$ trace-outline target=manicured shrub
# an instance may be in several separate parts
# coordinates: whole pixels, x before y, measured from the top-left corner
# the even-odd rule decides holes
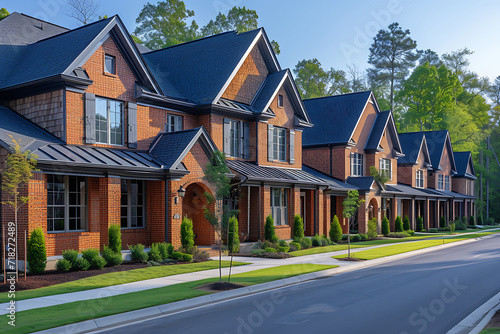
[[[440,217],[439,226],[441,228],[445,228],[446,226],[446,220],[444,216],[442,216]]]
[[[174,251],[171,256],[172,259],[178,261],[180,261],[182,258],[182,253],[180,252]]]
[[[368,234],[359,234],[361,242],[362,241],[364,241],[368,240]]]
[[[131,259],[132,261],[137,262],[146,263],[148,260],[148,255],[144,250],[144,245],[140,244],[135,245],[129,246]]]
[[[436,230],[441,231],[450,231],[450,227],[448,226],[447,227],[443,227],[443,228],[440,227]]]
[[[115,266],[119,265],[123,262],[121,252],[118,253],[113,251],[110,247],[106,246],[104,246],[104,248],[102,252],[101,253],[102,257],[106,260],[107,266]]]
[[[312,240],[312,245],[313,247],[317,247],[321,246],[321,238],[317,233],[313,238],[312,236],[311,242]]]
[[[80,253],[82,253],[82,257],[92,264],[92,260],[97,257],[99,256],[99,250],[94,248],[90,248],[85,250],[84,250]]]
[[[72,266],[71,262],[63,258],[64,259],[61,259],[57,260],[56,265],[56,270],[61,272],[65,272],[70,270]]]
[[[405,232],[407,233],[411,236],[414,236],[415,232],[416,231],[410,230]]]
[[[154,261],[158,262],[162,260],[162,258],[161,254],[159,250],[158,244],[154,243],[153,243],[150,248],[150,249],[147,254],[148,254],[148,260],[150,261]]]
[[[439,232],[438,229],[434,228],[431,228],[427,231],[430,233],[438,233]]]
[[[416,226],[416,231],[420,232],[424,231],[423,220],[423,218],[421,217],[417,217]]]
[[[79,252],[75,250],[66,250],[62,252],[63,259],[64,259],[70,262],[72,268],[74,266],[76,261],[78,258]]]
[[[325,238],[321,237],[321,246],[327,246],[329,244],[329,240]]]
[[[348,234],[342,234],[342,239],[343,241],[347,241],[348,239]]]
[[[285,240],[280,240],[278,244],[278,251],[281,252],[288,252],[290,250],[290,246],[288,244]]]
[[[483,225],[483,219],[482,215],[479,215],[477,219],[477,225],[481,225],[479,226]]]
[[[337,242],[341,240],[342,236],[342,229],[340,225],[338,217],[335,215],[333,218],[331,223],[330,224],[330,230],[329,232],[330,238],[333,242]]]
[[[262,243],[261,244],[261,249],[264,249],[268,247],[275,248],[277,248],[277,243],[268,241],[267,240]]]
[[[251,253],[251,255],[255,256],[259,256],[263,254],[263,250],[261,249],[253,249]]]
[[[393,232],[388,234],[387,237],[394,238],[404,238],[412,236],[409,233],[405,232]]]
[[[395,232],[402,232],[404,231],[403,226],[403,224],[400,216],[397,216],[395,222]]]
[[[270,241],[275,243],[278,242],[278,238],[275,234],[274,220],[273,219],[271,215],[267,216],[265,224],[265,240]]]
[[[474,216],[470,216],[469,219],[469,225],[476,225]]]
[[[101,256],[100,255],[96,257],[91,261],[90,262],[90,268],[93,269],[99,270],[105,267],[107,263],[105,259]]]
[[[164,242],[160,242],[162,243],[157,243],[156,246],[160,254],[162,260],[164,260],[168,258],[169,256],[168,247],[166,243]]]
[[[305,249],[310,248],[312,247],[312,243],[311,239],[307,238],[308,237],[305,237],[301,238],[299,242],[300,242],[301,249]]]
[[[387,217],[384,217],[382,221],[382,233],[385,237],[386,236],[390,233],[390,228],[389,219],[388,221]]]
[[[109,248],[115,253],[121,253],[122,242],[121,239],[121,229],[120,225],[116,224],[109,226],[108,233],[108,238]]]
[[[458,219],[455,222],[456,230],[466,230],[467,228],[467,224],[462,221],[464,220]]]
[[[466,216],[463,216],[462,218],[462,222],[467,225],[468,225],[468,221]]]
[[[82,257],[81,257],[76,260],[74,265],[73,268],[75,270],[81,271],[85,271],[89,269],[90,265],[90,264],[87,260]]]
[[[489,225],[495,225],[494,219],[490,217],[490,218],[487,219],[486,224]]]
[[[274,248],[268,247],[264,249],[264,253],[275,253],[278,251]]]
[[[190,218],[184,217],[181,224],[181,243],[183,248],[187,249],[190,247],[194,246],[194,237],[193,226],[193,222]]]
[[[410,223],[408,216],[405,216],[403,219],[403,227],[404,231],[408,231],[411,230]]]
[[[239,230],[237,217],[233,216],[229,219],[228,226],[229,230],[228,241],[228,249],[230,253],[238,253],[240,249]]]
[[[210,260],[210,256],[207,252],[203,251],[197,251],[193,256],[192,261],[195,262],[205,262],[209,260]]]
[[[180,261],[183,262],[191,262],[193,257],[191,254],[183,254],[185,253],[181,254]]]
[[[361,240],[361,236],[358,234],[352,234],[350,238],[351,242],[359,242]]]
[[[38,228],[33,230],[28,241],[28,250],[27,259],[29,267],[29,272],[32,274],[39,274],[43,273],[46,267],[46,260],[47,262],[44,234],[42,228]]]
[[[367,236],[371,239],[377,238],[378,236],[378,230],[377,217],[376,219],[375,217],[368,221],[368,231]]]
[[[301,244],[298,242],[294,241],[289,244],[290,250],[288,251],[294,251],[301,250]]]
[[[299,215],[295,215],[294,218],[293,233],[293,237],[301,239],[300,238],[304,237],[304,231],[303,220]]]

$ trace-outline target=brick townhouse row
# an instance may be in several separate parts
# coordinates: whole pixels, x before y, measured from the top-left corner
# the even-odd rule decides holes
[[[225,202],[238,211],[241,239],[253,241],[263,238],[265,218],[273,215],[277,235],[282,239],[291,239],[294,215],[303,216],[306,235],[327,234],[333,214],[342,217],[342,201],[350,189],[357,190],[366,202],[358,211],[356,229],[365,233],[368,219],[387,216],[394,226],[395,215],[408,215],[413,225],[417,216],[423,216],[426,228],[437,226],[440,215],[452,219],[474,212],[474,169],[469,152],[453,152],[448,131],[398,134],[391,111],[380,111],[373,92],[363,92],[302,101],[289,69],[282,69],[263,28],[243,33],[229,32],[154,51],[134,43],[119,17],[115,16],[71,30],[18,13],[14,13],[0,21],[0,41],[0,167],[5,168],[6,157],[17,141],[23,151],[29,150],[38,156],[38,171],[22,191],[31,200],[19,212],[19,232],[41,228],[45,232],[48,256],[59,255],[65,249],[102,248],[107,242],[107,228],[113,224],[121,225],[123,247],[138,243],[148,244],[165,241],[180,245],[180,222],[185,215],[193,219],[196,245],[210,245],[216,243],[216,233],[203,216],[203,209],[207,204],[204,193],[214,191],[203,179],[203,171],[215,150],[225,152],[233,193]],[[387,172],[391,180],[384,185],[374,181],[369,172],[370,165]],[[0,215],[3,225],[13,219],[13,211],[2,205]],[[343,230],[348,231],[346,223],[342,220]]]

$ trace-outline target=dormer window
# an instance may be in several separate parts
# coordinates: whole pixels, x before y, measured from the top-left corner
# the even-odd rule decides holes
[[[389,177],[390,180],[392,180],[392,174],[391,169],[392,171],[391,164],[391,160],[389,159],[385,159],[381,158],[380,161],[380,170],[381,174],[385,175],[385,176]]]
[[[422,170],[417,170],[416,173],[416,187],[419,188],[424,188],[424,174]]]
[[[277,103],[279,108],[283,108],[284,106],[284,99],[283,95],[279,94],[278,97]]]
[[[116,57],[114,56],[109,55],[105,55],[105,58],[104,69],[106,73],[115,74],[116,74]]]

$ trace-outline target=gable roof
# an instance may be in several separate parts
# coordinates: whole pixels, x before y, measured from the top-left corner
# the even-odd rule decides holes
[[[393,145],[395,151],[398,156],[403,156],[404,151],[401,146],[399,138],[392,111],[383,111],[378,114],[373,125],[369,135],[364,149],[369,152],[374,152],[381,151],[380,143],[383,136],[385,130],[387,129],[387,133],[390,135]]]
[[[0,72],[8,74],[0,76],[0,90],[12,89],[24,85],[51,79],[66,78],[85,79],[87,84],[91,83],[87,75],[78,75],[82,70],[76,72],[93,54],[106,38],[112,37],[118,47],[126,51],[122,54],[133,71],[151,90],[158,90],[153,78],[147,69],[138,50],[119,17],[114,15],[113,17],[97,21],[72,30],[66,30],[60,33],[38,40],[31,44],[15,45],[0,45]],[[18,26],[13,24],[14,28]]]
[[[456,165],[457,170],[457,174],[453,176],[455,177],[463,177],[465,178],[476,179],[474,166],[471,153],[470,151],[466,151],[464,152],[455,152],[453,153]],[[469,166],[472,173],[468,173],[467,170]]]
[[[182,160],[195,144],[199,141],[207,156],[210,157],[217,149],[214,143],[203,126],[202,127],[186,130],[158,134],[150,146],[149,150],[152,156],[163,162],[163,168],[171,170],[185,168],[182,164]]]
[[[430,159],[433,170],[437,171],[442,169],[440,165],[445,146],[447,147],[448,151],[448,157],[450,161],[452,173],[456,173],[456,168],[451,141],[448,130],[437,130],[435,131],[426,131],[422,132],[425,136],[426,141],[430,157]]]
[[[314,176],[323,180],[328,186],[327,190],[335,192],[341,192],[346,193],[350,190],[358,190],[359,188],[351,184],[342,181],[332,177],[317,170],[302,164],[302,170]]]
[[[424,132],[413,132],[411,133],[400,133],[399,136],[400,142],[405,156],[398,159],[398,165],[409,164],[413,165],[417,163],[418,156],[422,150],[426,164],[427,162],[427,168],[432,166],[425,136]]]
[[[142,54],[145,60],[158,82],[164,94],[170,97],[186,99],[196,104],[201,105],[216,103],[225,88],[252,49],[263,35],[263,28],[241,33],[230,31]]]
[[[316,146],[333,144],[334,145],[349,143],[361,116],[368,102],[371,98],[375,101],[374,105],[376,110],[380,112],[373,95],[371,91],[364,92],[352,93],[304,100],[304,104],[311,120],[311,122],[316,126],[312,129],[305,129],[303,135],[303,146]]]
[[[374,183],[376,183],[376,182],[372,176],[360,177],[354,177],[350,176],[346,179],[346,183],[347,183],[356,187],[360,190],[365,191],[369,191],[374,188],[373,187]]]

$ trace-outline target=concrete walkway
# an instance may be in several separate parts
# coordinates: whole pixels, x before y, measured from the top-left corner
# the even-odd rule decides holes
[[[67,303],[109,297],[129,293],[136,292],[204,279],[218,277],[220,272],[217,268],[209,270],[176,275],[140,281],[83,291],[49,296],[16,301],[16,312],[33,309],[53,306]],[[284,259],[274,259],[237,256],[233,257],[233,261],[250,263],[248,265],[233,267],[231,274],[236,274],[283,265],[307,263],[312,264],[337,265],[344,271],[348,271],[360,267],[361,262],[355,262],[339,261],[331,258],[333,256],[346,254],[347,250],[295,257]],[[377,248],[396,245],[399,243],[395,243],[352,249],[351,253]],[[0,315],[7,314],[9,303],[0,304]],[[447,238],[452,236],[437,236],[433,238],[404,242],[404,244],[408,244],[425,240]],[[222,268],[222,274],[226,276],[229,272],[229,268]],[[229,256],[223,256],[222,260],[230,260]]]

